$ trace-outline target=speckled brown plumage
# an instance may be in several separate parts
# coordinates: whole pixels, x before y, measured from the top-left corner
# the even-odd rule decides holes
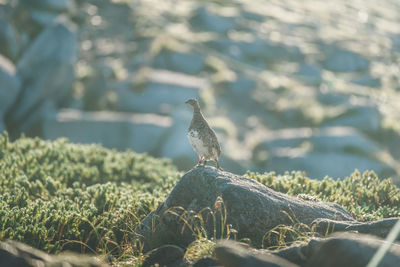
[[[217,168],[221,169],[218,162],[221,152],[217,137],[215,133],[208,124],[204,117],[202,113],[198,102],[194,99],[190,99],[185,102],[193,107],[193,117],[190,125],[187,132],[188,137],[191,144],[194,150],[199,156],[199,160],[198,165],[205,165],[207,160],[211,160],[215,161]]]

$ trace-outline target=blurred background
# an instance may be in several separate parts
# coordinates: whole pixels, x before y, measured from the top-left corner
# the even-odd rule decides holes
[[[381,178],[393,177],[398,185],[400,181],[400,0],[337,0],[328,2],[315,0],[217,0],[211,1],[167,0],[0,0],[0,131],[7,130],[14,139],[22,134],[50,139],[65,137],[75,143],[97,143],[119,150],[131,149],[158,157],[169,157],[181,170],[188,170],[198,161],[186,137],[186,131],[192,116],[192,109],[183,103],[190,97],[199,98],[205,115],[216,131],[222,147],[221,167],[232,172],[243,173],[247,170],[284,172],[294,170],[305,171],[309,177],[320,179],[327,176],[344,178],[355,170],[374,170]]]

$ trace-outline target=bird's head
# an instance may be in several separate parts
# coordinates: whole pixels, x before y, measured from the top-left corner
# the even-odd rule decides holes
[[[191,99],[188,99],[185,103],[190,105],[191,106],[195,109],[200,109],[200,108],[199,104],[197,100],[193,98],[189,98]]]

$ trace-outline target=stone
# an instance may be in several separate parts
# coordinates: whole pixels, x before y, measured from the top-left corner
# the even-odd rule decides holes
[[[225,33],[229,30],[235,27],[235,20],[231,17],[222,16],[212,13],[209,9],[204,7],[200,7],[194,11],[194,16],[190,19],[190,23],[194,29],[201,31],[210,31],[220,33]]]
[[[240,100],[240,102],[246,101],[249,97],[250,94],[255,88],[257,84],[255,80],[247,78],[239,78],[234,81],[230,82],[227,83],[227,91],[226,97],[231,98],[238,100]]]
[[[350,154],[343,152],[306,152],[296,148],[292,149],[289,148],[285,149],[281,149],[278,155],[272,155],[264,164],[266,171],[274,171],[278,173],[284,173],[288,168],[288,163],[293,170],[305,171],[308,177],[311,177],[315,179],[321,179],[327,176],[335,178],[340,178],[345,177],[352,173],[356,169],[362,172],[368,170],[372,170],[380,176],[381,175],[386,177],[396,174],[392,167],[376,160],[363,156]],[[314,163],[318,161],[318,165]]]
[[[275,255],[285,259],[291,262],[300,266],[305,266],[305,265],[311,254],[315,249],[315,247],[319,244],[320,240],[321,239],[312,239],[307,243],[303,243],[292,245],[292,246],[277,250],[272,251],[266,250],[258,250],[258,253],[271,253]]]
[[[215,248],[215,253],[218,263],[223,266],[228,267],[294,267],[299,266],[285,259],[270,253],[260,254],[256,254],[251,252],[244,247],[233,241],[219,241]]]
[[[48,11],[44,10],[37,10],[35,9],[30,11],[30,15],[33,21],[34,21],[43,27],[47,26],[45,25],[50,25],[56,22],[62,15]]]
[[[196,53],[185,53],[175,52],[177,53],[172,53],[170,57],[171,65],[172,69],[177,71],[180,72],[191,74],[199,74],[199,72],[203,69],[205,65],[205,61],[204,56],[201,55]]]
[[[205,257],[207,258],[202,258],[197,261],[193,264],[193,267],[216,267],[220,266],[215,259],[210,257]]]
[[[132,112],[151,113],[169,114],[179,105],[183,105],[186,100],[190,98],[199,98],[199,91],[204,89],[208,85],[204,79],[193,76],[169,71],[159,70],[151,70],[146,79],[146,83],[136,90],[132,90],[126,86],[121,86],[115,89],[118,97],[116,106],[119,110]]]
[[[169,117],[152,114],[136,114],[106,111],[90,112],[69,109],[65,109],[54,114],[50,114],[43,120],[43,138],[55,140],[60,137],[67,137],[71,142],[82,143],[99,143],[107,147],[122,150],[129,148],[139,153],[146,152],[155,156],[159,154],[158,150],[165,134],[173,122]]]
[[[70,10],[73,6],[74,3],[73,0],[21,0],[20,3],[28,8],[47,10],[55,12],[62,12]]]
[[[350,82],[354,84],[375,88],[377,88],[381,86],[381,79],[377,77],[372,77],[368,74],[364,74],[364,75],[358,77],[351,80]]]
[[[27,267],[50,266],[60,266],[83,267],[104,267],[108,266],[108,265],[93,257],[71,253],[62,253],[56,256],[50,255],[39,250],[22,243],[15,241],[10,240],[6,241],[0,241],[0,266]]]
[[[360,233],[378,236],[378,237],[385,238],[400,218],[387,218],[381,220],[369,222],[356,222],[338,221],[327,219],[319,219],[315,220],[312,224],[315,230],[316,231],[322,234],[332,233],[333,232],[354,231]],[[400,236],[398,236],[396,240],[400,240]]]
[[[290,162],[291,169],[305,171],[309,177],[321,179],[326,176],[335,177],[345,177],[351,173],[356,169],[360,171],[373,170],[380,175],[386,176],[395,174],[394,169],[389,165],[372,156],[379,152],[379,145],[356,129],[348,126],[333,126],[331,127],[323,127],[318,129],[306,128],[292,128],[266,132],[262,141],[254,147],[252,158],[261,168],[280,173],[285,172],[288,168],[288,162]]]
[[[115,80],[115,74],[112,68],[105,64],[97,64],[93,69],[89,75],[84,79],[84,84],[85,90],[83,98],[84,109],[88,111],[93,110],[103,110],[108,109],[107,105],[107,101],[105,101],[105,97],[110,89],[114,85],[110,83]],[[114,83],[115,87],[119,85]]]
[[[146,254],[146,258],[143,262],[142,267],[149,267],[153,266],[157,264],[160,266],[177,267],[186,266],[183,261],[184,254],[184,250],[181,248],[177,246],[173,245],[165,245],[158,248],[154,249]]]
[[[337,204],[320,202],[312,202],[289,196],[272,190],[255,180],[218,170],[213,167],[195,167],[184,175],[170,193],[165,202],[143,219],[136,229],[137,238],[142,242],[144,252],[165,244],[174,244],[185,248],[194,238],[191,232],[179,218],[184,209],[190,214],[196,214],[202,210],[206,212],[207,208],[216,213],[215,217],[221,216],[221,212],[226,212],[226,224],[231,224],[238,232],[237,238],[249,238],[256,247],[261,245],[263,235],[278,225],[291,225],[293,222],[291,218],[296,218],[296,222],[310,225],[316,218],[328,218],[336,220],[353,220],[350,214]],[[211,238],[214,232],[214,223],[210,220],[204,226]],[[222,227],[217,225],[220,221],[216,220],[216,236],[223,235],[219,232]],[[178,212],[176,216],[168,211]]]
[[[366,266],[369,261],[378,249],[385,241],[374,236],[362,234],[338,232],[331,235],[326,238],[316,238],[312,239],[306,243],[297,244],[283,249],[271,251],[267,250],[255,250],[255,254],[271,253],[301,266],[311,267],[322,266]],[[396,258],[400,257],[400,244],[394,243],[388,252],[379,266],[396,266],[391,265]],[[340,222],[336,222],[334,226],[342,229]],[[325,236],[327,233],[320,233]],[[348,223],[343,222],[343,225]]]
[[[10,21],[4,18],[0,18],[0,54],[1,54],[11,59],[15,59],[18,53],[19,47],[17,41],[17,35],[15,30]]]
[[[64,100],[69,93],[75,78],[75,73],[74,69],[77,58],[76,33],[72,26],[68,26],[61,21],[44,29],[28,48],[17,63],[17,71],[22,81],[21,96],[13,107],[8,113],[8,123],[13,132],[27,131],[35,122],[44,117],[45,113],[38,117],[36,121],[28,120],[43,103],[51,101],[57,104]],[[25,122],[30,121],[30,123]]]
[[[315,130],[313,136],[309,139],[313,146],[315,151],[325,151],[329,152],[334,151],[346,152],[352,154],[361,154],[367,156],[377,153],[379,149],[378,145],[372,140],[365,136],[354,128],[352,127],[346,127],[339,126],[335,127],[325,127]]]
[[[317,66],[315,65],[305,64],[301,64],[298,71],[294,73],[294,76],[305,83],[316,86],[320,85],[322,81],[322,73],[321,69]]]
[[[267,61],[278,61],[283,60],[296,61],[301,59],[304,57],[300,49],[296,46],[287,46],[283,44],[275,43],[268,40],[261,39],[257,39],[250,42],[238,42],[237,45],[244,57],[248,59],[253,60],[263,59]]]
[[[350,51],[342,49],[335,49],[328,54],[326,59],[323,63],[324,67],[329,70],[335,72],[357,72],[364,71],[368,70],[370,64],[369,60],[360,54]]]
[[[0,133],[2,133],[7,130],[7,129],[3,121],[2,120],[1,118],[0,123]]]
[[[346,104],[349,104],[349,99],[350,99],[349,95],[345,93],[333,92],[324,92],[318,91],[317,94],[316,98],[318,101],[320,103],[324,105],[335,106]]]
[[[326,120],[322,123],[321,127],[332,126],[346,126],[353,127],[360,130],[373,133],[380,130],[381,126],[382,116],[378,108],[372,105],[351,105],[344,111],[340,114],[332,118]]]
[[[163,51],[158,55],[156,56],[154,60],[152,65],[156,68],[161,69],[167,69],[173,71],[194,75],[194,74],[198,75],[205,67],[205,57],[197,53],[189,52],[185,53],[181,52],[169,51]]]
[[[311,252],[306,264],[303,266],[310,267],[324,266],[329,267],[339,266],[344,267],[362,267],[367,266],[373,256],[379,248],[383,245],[385,241],[368,235],[364,235],[348,233],[342,233],[338,234],[335,234],[331,237],[319,241],[319,242]],[[389,249],[380,262],[378,266],[385,267],[397,266],[400,260],[400,244],[392,244]]]
[[[165,142],[162,143],[160,156],[170,158],[172,159],[174,164],[180,169],[186,169],[191,167],[195,165],[198,159],[196,154],[193,150],[190,144],[186,134],[192,118],[192,113],[189,108],[186,104],[176,107],[176,108],[172,115],[173,120],[173,124],[166,135]]]
[[[1,118],[4,114],[13,104],[16,100],[20,90],[21,82],[19,78],[16,73],[15,65],[9,60],[1,55],[0,56],[0,121],[2,120]]]

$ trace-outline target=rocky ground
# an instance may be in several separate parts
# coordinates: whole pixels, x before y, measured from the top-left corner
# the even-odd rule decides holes
[[[63,50],[67,58],[62,57],[46,71],[30,66],[32,60],[21,60],[30,49],[26,48],[49,28],[44,26],[23,38],[22,31],[29,31],[11,19],[5,20],[1,38],[8,38],[1,50],[10,68],[2,67],[19,90],[19,101],[10,108],[4,108],[5,130],[32,131],[50,139],[65,135],[75,142],[100,142],[107,146],[123,150],[128,148],[162,157],[171,157],[181,169],[188,169],[195,163],[196,157],[185,137],[185,131],[191,119],[191,110],[182,102],[189,97],[200,97],[205,114],[217,131],[223,149],[222,166],[230,171],[263,170],[282,172],[295,169],[306,171],[310,177],[321,178],[327,175],[337,178],[347,176],[356,168],[360,170],[372,169],[383,177],[393,176],[397,182],[400,176],[400,149],[398,145],[400,138],[399,108],[400,2],[393,0],[386,0],[377,5],[375,1],[336,1],[329,3],[308,0],[302,1],[194,1],[92,0],[86,1],[48,1],[52,8],[41,6],[34,1],[24,9],[35,20],[50,26],[51,13],[62,14],[74,22],[78,27],[62,31],[67,39],[74,43],[70,33],[76,37],[77,53],[67,45]],[[59,93],[65,90],[58,82],[44,81],[43,73],[63,80],[72,90],[65,96]],[[2,0],[0,4],[3,9],[16,1]],[[76,80],[68,73],[71,63],[75,68]],[[25,116],[20,114],[31,114],[41,106],[40,116]],[[40,127],[33,127],[35,121],[40,121]],[[30,90],[28,84],[40,89]],[[36,98],[25,93],[33,91]],[[59,97],[49,97],[51,91]],[[0,86],[0,96],[5,91]],[[55,42],[53,36],[48,42]]]

